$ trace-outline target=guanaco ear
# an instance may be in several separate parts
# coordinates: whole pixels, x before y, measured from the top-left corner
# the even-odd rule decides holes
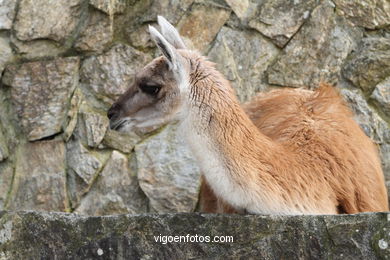
[[[182,39],[181,38],[179,33],[174,26],[167,21],[164,17],[160,16],[158,16],[158,23],[161,29],[161,33],[167,41],[177,49],[186,49],[186,47]]]
[[[170,68],[174,71],[177,71],[180,67],[180,55],[172,45],[152,26],[149,26],[149,30],[151,37],[165,57],[166,57],[169,63]]]

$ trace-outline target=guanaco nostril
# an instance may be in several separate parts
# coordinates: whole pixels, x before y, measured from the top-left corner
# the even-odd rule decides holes
[[[114,105],[108,110],[107,115],[107,117],[110,119],[112,119],[115,115],[117,112],[116,106]]]

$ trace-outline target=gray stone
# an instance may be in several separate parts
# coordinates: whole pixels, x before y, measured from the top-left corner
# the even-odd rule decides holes
[[[13,56],[13,54],[8,37],[5,37],[0,35],[0,51],[1,49],[0,56],[0,74],[2,73],[6,64],[12,60]]]
[[[99,153],[95,151],[91,151],[84,147],[82,143],[79,139],[72,137],[68,142],[66,146],[67,150],[66,154],[67,156],[67,185],[70,203],[72,208],[76,208],[79,204],[81,199],[89,190],[92,186],[96,178],[103,167],[106,160],[109,154],[103,153]]]
[[[130,164],[128,158],[124,155],[116,151],[113,151],[110,158],[102,171],[97,178],[96,182],[88,193],[82,200],[79,207],[74,211],[77,213],[87,215],[103,215],[124,213],[133,214],[146,212],[148,203],[146,198],[139,186],[136,173],[129,168]]]
[[[75,43],[75,48],[80,51],[102,52],[107,45],[113,40],[113,22],[111,18],[107,15],[99,11],[91,11],[89,14],[88,21],[86,26],[81,32]]]
[[[243,19],[247,18],[247,14],[250,7],[250,3],[249,0],[243,0],[239,1],[231,0],[226,0],[226,2],[237,16],[238,17],[241,19]]]
[[[351,54],[346,65],[343,69],[343,75],[352,82],[355,86],[359,87],[366,92],[371,93],[375,86],[382,81],[388,76],[390,75],[390,39],[382,37],[373,37],[371,38],[364,38],[361,43],[357,51]]]
[[[390,181],[390,143],[385,143],[380,145],[380,151],[382,167],[385,176],[385,180]],[[389,197],[390,195],[390,189],[389,191]]]
[[[75,57],[68,58],[60,58],[50,61],[42,61],[25,63],[20,65],[7,66],[3,81],[6,85],[12,86],[11,91],[12,101],[15,107],[16,112],[19,117],[25,132],[29,140],[36,140],[56,134],[60,132],[66,116],[68,107],[68,101],[78,82],[78,78],[79,58]]]
[[[67,125],[64,130],[64,134],[63,135],[66,142],[69,140],[73,133],[76,128],[78,120],[78,112],[80,107],[83,100],[83,96],[81,91],[80,88],[76,88],[71,99],[70,104],[70,105],[67,116],[68,121]]]
[[[126,133],[110,130],[108,128],[105,135],[102,143],[107,147],[117,150],[118,150],[124,153],[129,153],[134,149],[135,145],[141,141],[141,137],[135,133],[133,132]]]
[[[150,56],[134,49],[128,45],[118,44],[111,48],[108,52],[98,56],[93,56],[88,58],[82,63],[81,72],[81,77],[83,84],[85,84],[88,89],[92,90],[96,97],[110,104],[114,102],[117,98],[127,90],[132,82],[135,72],[146,64],[151,58]]]
[[[141,188],[149,199],[152,210],[159,212],[190,212],[194,210],[197,203],[200,184],[200,171],[191,153],[185,145],[183,140],[177,136],[175,125],[169,125],[157,134],[148,138],[135,147],[138,170],[138,177]]]
[[[139,18],[142,23],[149,22],[157,20],[157,15],[160,15],[164,17],[171,23],[175,25],[177,24],[179,20],[186,12],[195,0],[184,0],[180,1],[174,0],[147,0],[145,1],[138,1],[134,9],[144,11],[143,15]],[[137,12],[134,12],[134,15],[137,15]]]
[[[164,17],[173,25],[177,25],[178,21],[185,13],[194,1],[195,0],[183,0],[179,1],[175,0],[141,0],[143,1],[130,0],[126,1],[126,8],[121,9],[121,15],[115,16],[115,38],[123,39],[124,42],[130,43],[134,46],[144,50],[147,46],[138,46],[134,43],[138,42],[132,37],[139,37],[143,39],[148,39],[149,35],[148,30],[139,29],[140,27],[145,28],[148,24],[156,22],[158,14]],[[109,0],[97,0],[100,1],[111,1]]]
[[[254,31],[250,32],[233,29],[227,27],[223,27],[216,38],[215,43],[208,55],[212,61],[216,63],[216,67],[224,74],[227,79],[231,81],[232,85],[235,89],[240,101],[244,102],[251,98],[257,91],[267,89],[266,79],[264,73],[267,68],[276,58],[280,51],[271,43],[258,33]]]
[[[36,39],[50,39],[61,43],[71,36],[77,25],[81,14],[81,10],[82,0],[59,0],[55,1],[37,0],[33,1],[29,0],[21,0],[19,4],[19,8],[14,26],[15,34],[18,39],[24,41],[30,41]]]
[[[54,140],[52,141],[43,141],[24,144],[18,148],[17,155],[14,181],[10,199],[7,208],[14,210],[32,210],[55,211],[67,211],[66,179],[65,147],[63,142]]]
[[[3,137],[1,142],[3,149],[2,147],[3,159],[5,154],[7,154],[6,150],[8,150],[8,157],[12,157],[15,153],[15,148],[22,142],[26,139],[24,134],[22,130],[19,126],[19,121],[17,116],[14,111],[10,101],[10,89],[0,83],[0,126]]]
[[[5,259],[43,259],[50,258],[59,259],[63,258],[76,259],[209,259],[300,259],[386,259],[390,252],[390,220],[389,213],[371,213],[351,215],[283,216],[192,214],[157,214],[123,215],[96,217],[87,217],[74,214],[33,212],[1,212],[0,237],[0,255]],[[223,239],[227,240],[218,242],[216,238]],[[176,237],[177,242],[170,241]],[[210,238],[210,242],[202,241]]]
[[[388,77],[377,85],[374,90],[370,97],[371,99],[376,105],[384,114],[390,118],[390,77]]]
[[[247,30],[252,31],[252,29],[248,22],[255,19],[258,13],[262,6],[266,2],[263,0],[247,0],[243,1],[229,0],[225,0],[225,1],[229,8],[233,11],[225,25],[226,26],[243,30]]]
[[[0,30],[7,30],[11,29],[13,20],[15,15],[15,9],[17,1],[18,0],[0,0]]]
[[[88,146],[93,147],[98,147],[98,146],[102,141],[104,137],[109,125],[109,121],[106,115],[105,114],[101,114],[94,111],[83,111],[81,115],[82,115],[82,119],[85,125],[87,142]]]
[[[91,185],[93,180],[96,176],[100,169],[102,168],[103,164],[95,155],[83,146],[81,142],[74,140],[70,140],[67,144],[67,159],[68,169],[75,173],[83,180],[86,185]]]
[[[358,1],[340,0],[333,0],[336,5],[336,9],[339,14],[344,16],[348,18],[354,25],[361,26],[370,29],[375,29],[389,25],[390,25],[390,2],[387,0],[362,0]]]
[[[335,15],[333,5],[329,1],[325,1],[313,10],[310,18],[288,44],[285,49],[285,53],[279,57],[277,61],[268,70],[268,83],[284,86],[300,87],[304,86],[317,87],[319,82],[326,82],[335,84],[338,80],[341,66],[351,50],[355,48],[356,42],[361,36],[360,30],[349,25],[342,18]]]
[[[122,13],[127,3],[127,5],[131,5],[135,0],[129,0],[125,1],[117,0],[89,0],[89,4],[101,11],[106,13],[107,14],[112,16],[115,14]]]
[[[355,120],[369,137],[373,139],[376,143],[381,144],[386,143],[390,143],[390,132],[388,127],[386,123],[373,109],[369,107],[366,100],[363,98],[361,93],[357,90],[352,90],[342,89],[341,93],[344,97],[353,111],[355,116]]]
[[[26,42],[18,40],[15,36],[11,35],[11,43],[16,53],[20,55],[23,58],[29,60],[46,59],[58,57],[59,55],[64,53],[68,49],[58,44],[54,41],[45,39],[40,39]]]
[[[388,199],[390,202],[390,181],[387,181],[386,184],[388,195]]]
[[[3,134],[2,124],[0,120],[0,162],[8,158],[9,152],[8,153],[7,140],[5,138],[5,136]]]
[[[149,49],[155,48],[155,44],[151,39],[148,27],[149,27],[149,24],[146,24],[139,26],[136,30],[128,34],[128,42],[133,46],[139,49],[144,49],[151,48]]]
[[[82,87],[76,89],[72,98],[70,108],[68,114],[68,124],[64,131],[64,136],[65,140],[69,140],[72,135],[84,145],[95,148],[99,147],[104,137],[109,125],[109,120],[107,117],[107,108],[95,107],[96,101],[90,96],[84,94]]]
[[[184,15],[178,23],[177,27],[181,36],[185,38],[189,38],[193,44],[196,49],[205,54],[209,48],[209,44],[214,40],[219,31],[228,19],[230,15],[231,10],[216,5],[201,3],[197,3],[192,5],[191,10]]]
[[[74,106],[70,109],[68,114],[68,118],[70,117],[69,123],[65,131],[66,136],[73,135],[76,139],[81,141],[83,145],[94,148],[99,147],[108,128],[109,122],[107,116],[107,112],[108,108],[95,107],[96,101],[91,94],[82,93],[86,90],[81,87],[75,91],[72,101]]]
[[[320,2],[317,0],[290,1],[280,0],[268,0],[258,9],[258,13],[249,22],[249,26],[257,30],[271,39],[274,43],[280,47],[284,47],[300,28],[307,18],[308,19],[312,10]]]
[[[7,161],[0,164],[0,210],[4,210],[9,199],[8,197],[12,187],[12,182],[14,174],[14,167],[12,163],[12,162]]]

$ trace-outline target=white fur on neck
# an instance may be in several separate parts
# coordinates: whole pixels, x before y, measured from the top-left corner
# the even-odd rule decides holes
[[[265,188],[259,187],[250,187],[249,182],[247,187],[242,187],[233,180],[230,176],[235,173],[229,172],[224,162],[228,158],[223,158],[223,155],[217,149],[207,131],[199,131],[196,126],[203,123],[194,114],[189,111],[189,115],[184,120],[180,126],[180,133],[184,135],[191,149],[197,160],[208,183],[212,188],[216,195],[224,200],[238,210],[245,210],[251,213],[262,214],[301,214],[305,213],[297,209],[291,209],[272,198],[268,196]]]

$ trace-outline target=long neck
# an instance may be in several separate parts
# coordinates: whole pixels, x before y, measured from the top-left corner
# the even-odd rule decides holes
[[[260,166],[273,158],[279,146],[259,131],[241,107],[229,83],[225,80],[221,74],[212,67],[205,67],[194,82],[191,85],[190,99],[191,101],[190,105],[191,117],[197,118],[191,122],[198,122],[193,126],[199,134],[205,134],[213,140],[213,144],[221,153],[225,157],[227,162],[234,163],[234,160],[241,160],[240,165],[243,165],[244,160],[252,162],[254,160],[262,162]]]
[[[219,72],[215,70],[212,64],[200,57],[192,62],[188,116],[185,120],[184,125],[189,144],[200,163],[203,173],[216,194],[238,209],[244,209],[256,213],[264,213],[281,212],[286,206],[275,202],[282,195],[269,191],[269,187],[278,187],[280,184],[275,176],[283,163],[279,162],[283,155],[283,149],[259,131],[243,110],[229,84]],[[285,213],[297,213],[292,210]]]

